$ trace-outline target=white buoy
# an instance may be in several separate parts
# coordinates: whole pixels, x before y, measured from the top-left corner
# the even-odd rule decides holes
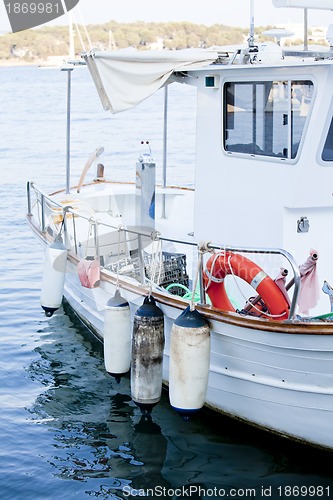
[[[174,322],[171,333],[170,344],[169,387],[169,395],[170,403],[175,410],[184,415],[199,410],[204,405],[207,391],[210,360],[210,331],[209,324],[201,314],[195,310],[191,311],[189,306]]]
[[[154,299],[152,296],[147,296],[144,300],[143,305],[139,307],[135,314],[134,319],[132,342],[131,375],[131,393],[133,401],[139,406],[142,412],[149,413],[153,407],[158,403],[161,397],[162,386],[163,353],[165,340],[164,335],[164,321],[163,312],[158,308]]]
[[[121,295],[117,288],[114,296],[107,302],[104,317],[104,362],[106,371],[113,376],[119,381],[121,376],[128,372],[130,368],[131,348],[131,327],[130,308],[128,302]]]
[[[67,248],[61,240],[56,240],[46,248],[44,259],[44,263],[42,280],[40,301],[41,305],[45,312],[46,316],[51,317],[55,311],[59,308],[62,302],[67,260]]]

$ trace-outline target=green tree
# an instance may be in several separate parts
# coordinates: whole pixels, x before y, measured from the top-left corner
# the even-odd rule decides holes
[[[210,26],[185,22],[155,23],[148,23],[141,21],[133,23],[121,23],[112,20],[100,25],[89,25],[85,28],[79,25],[79,32],[74,28],[75,53],[79,54],[84,50],[97,47],[102,50],[115,47],[119,49],[131,46],[145,51],[156,41],[162,39],[165,48],[175,50],[193,47],[204,47],[228,45],[244,42],[248,36],[248,30],[244,29],[217,24]],[[16,60],[20,59],[37,62],[50,56],[62,56],[67,57],[69,53],[69,31],[67,26],[45,26],[35,29],[27,30],[17,33],[0,36],[0,59],[5,60],[12,59]],[[82,38],[84,46],[80,44]],[[262,28],[258,32],[262,31],[266,28]]]

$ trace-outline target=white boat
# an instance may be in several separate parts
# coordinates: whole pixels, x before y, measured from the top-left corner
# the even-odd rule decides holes
[[[136,170],[136,183],[111,182],[99,164],[95,182],[85,183],[85,174],[102,151],[97,151],[87,162],[77,187],[70,188],[68,175],[65,191],[46,194],[33,182],[28,183],[28,220],[32,229],[46,246],[41,302],[49,317],[60,306],[63,295],[81,320],[104,342],[106,369],[117,377],[131,369],[132,397],[140,407],[149,409],[158,402],[162,382],[168,387],[172,406],[185,414],[205,406],[276,434],[320,448],[333,449],[333,323],[332,319],[333,243],[330,232],[333,226],[333,67],[332,50],[324,47],[320,53],[308,51],[289,53],[273,42],[256,44],[252,33],[247,47],[218,50],[144,51],[126,50],[86,53],[84,57],[105,109],[115,113],[131,108],[164,86],[166,105],[168,85],[184,84],[194,86],[197,90],[195,189],[167,185],[165,154],[162,185],[156,185],[156,166],[147,145],[139,160],[133,152],[133,166]],[[307,3],[304,7],[333,8],[331,1]],[[295,2],[275,0],[277,6],[294,6]]]

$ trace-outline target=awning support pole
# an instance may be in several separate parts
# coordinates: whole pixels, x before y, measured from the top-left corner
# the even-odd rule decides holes
[[[167,174],[167,130],[168,122],[167,124],[168,118],[168,88],[167,84],[164,88],[164,117],[163,140],[163,182],[162,184],[163,188],[166,188]],[[162,202],[163,203],[162,208],[162,218],[166,218],[166,202],[165,193],[163,193]]]
[[[71,73],[74,67],[68,66],[61,67],[61,71],[67,71],[68,78],[67,79],[67,113],[66,120],[67,124],[66,131],[66,194],[70,194],[70,125],[71,103]]]

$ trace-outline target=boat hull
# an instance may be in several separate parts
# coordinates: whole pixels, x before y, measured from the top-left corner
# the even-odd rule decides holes
[[[223,413],[279,435],[325,449],[333,449],[332,417],[333,413],[333,336],[326,330],[323,334],[314,333],[312,323],[302,334],[298,323],[289,325],[290,332],[294,327],[295,333],[284,333],[281,325],[272,325],[270,321],[259,320],[260,329],[249,325],[247,321],[241,326],[239,320],[234,319],[235,314],[229,313],[219,314],[219,318],[215,319],[212,311],[207,316],[210,321],[211,331],[211,356],[208,387],[205,405],[215,411]],[[103,319],[105,306],[109,298],[114,294],[116,287],[112,277],[101,281],[99,288],[89,289],[81,286],[75,269],[76,265],[72,262],[69,266],[65,284],[64,297],[79,317],[99,339],[103,342]],[[173,322],[187,305],[175,300],[173,305],[162,301],[158,303],[165,316],[165,346],[163,364],[163,382],[167,386],[169,382],[170,335]],[[136,310],[142,303],[146,290],[131,283],[124,283],[121,293],[130,304],[132,322]]]

